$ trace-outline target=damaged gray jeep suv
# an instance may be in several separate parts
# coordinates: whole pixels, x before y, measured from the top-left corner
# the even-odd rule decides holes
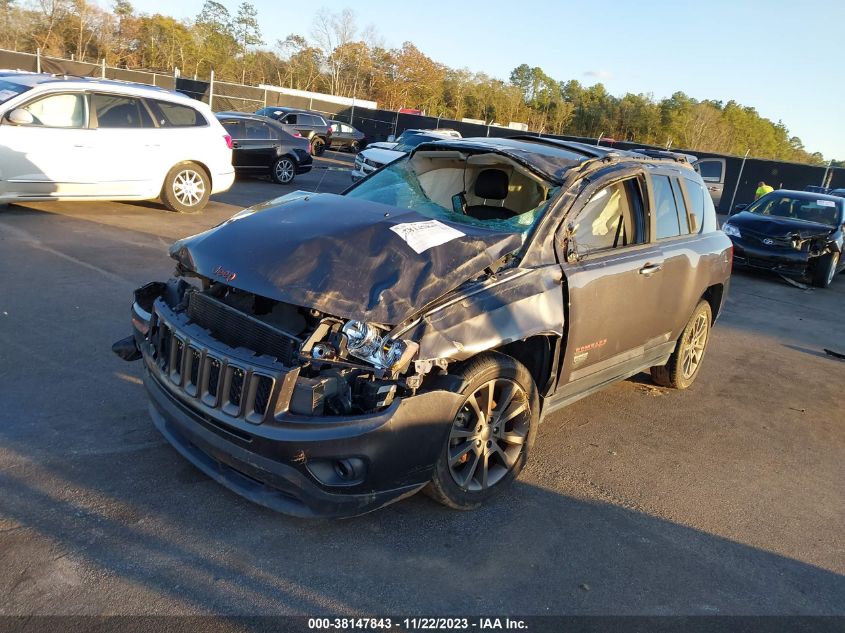
[[[446,140],[422,144],[409,155],[368,176],[341,195],[298,192],[243,211],[211,230],[176,242],[169,253],[177,262],[177,278],[138,288],[130,315],[134,334],[113,347],[127,361],[142,358],[153,423],[184,457],[223,485],[257,503],[298,516],[349,516],[366,512],[424,489],[453,508],[472,509],[506,487],[526,464],[542,415],[604,386],[648,369],[657,384],[686,389],[698,375],[714,322],[726,298],[732,259],[731,241],[718,229],[714,209],[700,176],[679,156],[658,158],[536,137]]]

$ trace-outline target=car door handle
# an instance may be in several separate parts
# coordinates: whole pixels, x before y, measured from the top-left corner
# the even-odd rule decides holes
[[[653,274],[662,270],[662,263],[646,263],[639,271],[640,274],[649,276]]]
[[[712,186],[708,187],[708,190],[712,191],[716,191],[720,189],[719,188],[718,186]]]
[[[232,147],[235,148],[239,148],[240,146],[238,142],[237,141],[233,141],[232,143]]]

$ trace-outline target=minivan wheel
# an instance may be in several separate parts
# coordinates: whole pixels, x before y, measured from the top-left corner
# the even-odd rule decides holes
[[[838,264],[841,253],[835,252],[818,259],[813,275],[813,285],[820,288],[827,288],[832,282],[835,277]]]
[[[288,184],[294,180],[295,174],[295,166],[293,162],[289,157],[283,156],[276,160],[271,171],[271,175],[274,181],[278,184]]]
[[[317,156],[322,156],[324,153],[326,148],[325,143],[323,139],[319,137],[313,137],[311,144],[312,155]]]
[[[485,501],[501,492],[517,477],[527,461],[529,452],[534,444],[539,420],[539,401],[536,387],[528,369],[511,357],[495,353],[484,353],[466,362],[452,374],[462,378],[463,401],[452,421],[447,439],[436,464],[432,480],[425,489],[426,494],[443,504],[455,509],[466,510],[475,509]]]
[[[161,200],[166,207],[172,211],[183,213],[196,213],[202,210],[207,204],[210,194],[210,180],[204,169],[195,163],[191,162],[186,162],[175,166],[167,173],[161,193]]]
[[[686,389],[693,383],[698,374],[709,340],[709,334],[712,321],[712,312],[708,301],[701,300],[696,307],[693,314],[678,340],[674,351],[665,365],[651,367],[650,372],[653,381],[661,386],[679,389]]]

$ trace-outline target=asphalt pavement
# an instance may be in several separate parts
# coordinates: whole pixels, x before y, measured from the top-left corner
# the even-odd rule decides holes
[[[494,614],[845,614],[845,434],[843,408],[845,362],[824,354],[824,347],[845,352],[845,274],[827,290],[801,290],[772,277],[735,271],[728,301],[695,386],[683,393],[657,388],[645,374],[620,383],[549,416],[543,423],[531,463],[511,490],[481,510],[465,513],[447,510],[421,494],[364,517],[340,521],[300,521],[251,504],[205,477],[177,454],[153,428],[140,380],[141,366],[120,361],[110,351],[111,342],[128,335],[131,290],[147,281],[168,278],[174,266],[166,253],[170,241],[209,228],[247,206],[298,189],[339,192],[349,184],[349,156],[333,153],[289,187],[243,178],[199,215],[173,215],[154,203],[34,203],[0,208],[0,614]]]

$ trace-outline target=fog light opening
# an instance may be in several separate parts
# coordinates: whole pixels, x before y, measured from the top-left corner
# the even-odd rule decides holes
[[[338,477],[344,481],[350,481],[355,479],[357,474],[356,475],[354,464],[348,459],[335,460],[334,469]]]

